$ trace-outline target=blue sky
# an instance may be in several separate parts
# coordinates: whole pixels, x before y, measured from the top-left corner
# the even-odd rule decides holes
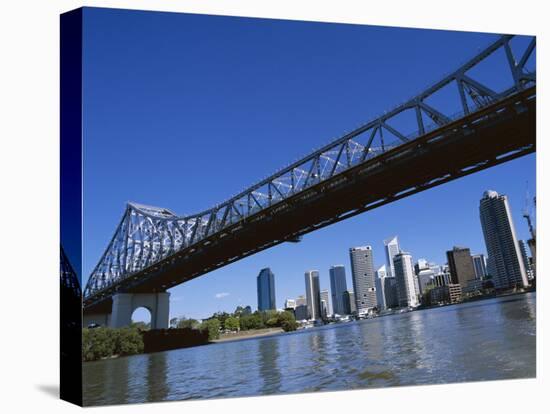
[[[100,9],[84,10],[84,243],[83,284],[110,240],[128,200],[168,208],[180,215],[189,214],[211,207],[336,137],[411,97],[452,70],[498,37],[490,34],[388,28],[380,27]],[[529,237],[521,215],[528,181],[532,196],[535,188],[535,155],[531,155],[410,197],[305,236],[301,243],[280,245],[171,289],[171,316],[205,317],[218,310],[232,311],[238,304],[256,306],[256,276],[261,268],[269,266],[275,274],[277,306],[282,307],[284,300],[304,293],[304,272],[309,269],[319,269],[322,288],[329,288],[328,268],[335,264],[345,264],[349,289],[351,285],[348,247],[372,244],[377,265],[384,264],[383,239],[398,234],[403,249],[411,252],[414,257],[445,263],[445,251],[456,245],[469,246],[473,253],[486,252],[478,216],[478,202],[486,188],[509,195],[519,238]],[[501,56],[496,56],[473,74],[496,89],[507,85],[510,76],[499,70]],[[438,97],[440,106],[452,114],[454,102],[451,91]],[[512,46],[520,50],[526,39],[518,38]]]

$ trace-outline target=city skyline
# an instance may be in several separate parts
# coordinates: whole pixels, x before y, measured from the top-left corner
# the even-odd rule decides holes
[[[298,269],[294,269],[293,274],[299,274],[298,281],[286,278],[282,275],[286,282],[279,282],[275,291],[277,292],[276,299],[276,303],[283,303],[287,299],[295,299],[301,296],[305,296],[304,278],[304,273]],[[225,301],[224,305],[216,308],[210,312],[206,312],[200,311],[192,313],[173,311],[170,316],[182,316],[193,317],[199,319],[207,317],[217,311],[232,312],[237,306],[252,305],[256,302],[252,300],[248,302],[242,299],[244,292],[233,294],[233,298],[241,295],[241,301],[230,300],[231,295],[223,295],[220,299]],[[377,269],[381,266],[386,264],[386,258],[384,241],[395,236],[408,240],[407,234],[403,233],[397,234],[393,233],[392,236],[383,236],[373,243],[369,240],[373,247],[373,252],[375,267]],[[477,220],[477,224],[480,238],[477,244],[482,246],[475,249],[470,248],[472,256],[482,254],[487,258],[487,254],[479,217],[479,202],[485,190],[478,195],[478,197],[470,203],[474,206],[474,216]],[[523,236],[520,240],[528,240],[528,234],[527,224],[521,215],[521,204],[516,203],[508,197],[508,202],[512,205],[511,210],[512,215],[515,216],[516,232]],[[442,266],[447,263],[446,256],[446,252],[456,244],[451,243],[450,245],[441,247],[439,254],[439,260],[422,254],[417,252],[414,247],[409,249],[407,244],[407,250],[411,253],[413,262],[415,265],[418,259],[424,259]],[[332,300],[332,292],[330,289],[330,267],[337,264],[332,264],[325,268],[318,266],[309,266],[309,268],[316,268],[319,272],[319,280],[320,290],[329,289],[329,293],[330,306],[333,307]],[[349,246],[341,246],[340,250],[336,249],[332,252],[335,257],[346,257],[348,261],[340,260],[346,270],[346,282],[349,288],[352,286],[351,267],[349,260]],[[141,318],[148,319],[147,312],[140,309],[136,313],[137,319]],[[250,290],[250,286],[243,286],[243,291]],[[278,293],[282,290],[284,292],[295,292],[292,294]],[[429,191],[443,190],[444,186]],[[505,167],[511,163],[496,167],[495,168]],[[180,299],[176,298],[175,304],[178,305]],[[274,269],[278,266],[271,265],[270,268]],[[515,211],[514,204],[519,211]],[[308,262],[314,264],[315,260]],[[287,244],[291,247],[295,244]],[[522,160],[512,161],[514,163]],[[466,181],[469,177],[464,178]],[[517,216],[520,216],[518,221]]]
[[[349,260],[347,264],[336,264],[332,265],[324,272],[320,270],[309,270],[305,272],[307,281],[307,273],[311,272],[315,274],[314,278],[318,278],[318,288],[319,292],[328,291],[328,307],[334,312],[333,292],[330,277],[331,272],[335,269],[343,269],[343,273],[347,285],[348,273],[346,270],[347,267],[350,271],[350,277],[352,281],[351,285],[353,285],[353,274],[352,270],[351,257],[348,256]],[[411,257],[412,270],[413,274],[417,274],[415,269],[419,264],[423,264],[428,269],[435,264],[438,267],[443,267],[444,265],[448,265],[448,260],[440,261],[442,262],[432,260],[429,258],[422,257],[413,251],[409,252],[405,252],[401,251]],[[293,301],[301,297],[305,298],[307,295],[307,282],[302,291],[299,291],[296,295],[284,297],[279,303],[286,303],[287,299]],[[459,247],[466,250],[470,253],[470,258],[472,262],[472,266],[475,267],[474,260],[480,256],[486,258],[486,250],[485,245],[482,253],[471,251],[470,247]],[[399,239],[400,234],[396,234],[391,237],[380,240],[378,244],[382,246],[383,253],[387,261],[387,240]],[[382,264],[380,267],[374,266],[375,272],[376,281],[378,282],[378,271],[382,268],[387,267],[385,263],[381,260]],[[449,248],[444,251],[444,257],[448,257],[449,253],[458,248],[456,245],[451,248]],[[415,280],[415,283],[419,284],[416,289],[421,288],[416,294],[422,294],[421,280]],[[231,304],[227,309],[223,309],[223,311],[230,312],[234,309]],[[235,307],[241,305],[247,305],[244,303],[235,304]],[[350,253],[353,248],[350,248],[345,249]],[[326,277],[322,279],[321,275],[326,273]],[[518,239],[518,242],[526,242],[522,239]],[[381,296],[377,294],[377,302]],[[479,222],[480,230],[482,226],[481,222]],[[374,248],[372,248],[373,254],[374,257]],[[477,274],[475,274],[475,278],[477,279]],[[277,309],[283,309],[281,306]],[[482,199],[481,196],[478,201]]]

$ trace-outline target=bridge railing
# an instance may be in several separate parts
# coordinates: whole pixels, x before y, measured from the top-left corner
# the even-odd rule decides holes
[[[536,72],[527,70],[526,65],[536,46],[536,39],[532,37],[519,56],[514,55],[510,42],[514,36],[505,34],[455,71],[414,97],[381,116],[372,120],[263,180],[221,204],[197,214],[181,217],[166,209],[129,203],[110,243],[90,276],[84,294],[86,298],[106,289],[164,259],[254,215],[372,158],[416,138],[525,89],[536,83]],[[506,56],[505,63],[494,69],[508,72],[512,83],[499,93],[475,78],[470,71],[498,50],[502,50]],[[431,97],[452,86],[457,88],[457,105],[461,110],[452,114],[430,102]],[[399,121],[406,114],[410,122]]]

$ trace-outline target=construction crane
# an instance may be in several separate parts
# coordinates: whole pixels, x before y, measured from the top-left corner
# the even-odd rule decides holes
[[[536,231],[533,225],[531,218],[530,197],[527,185],[526,193],[526,197],[525,206],[523,210],[523,217],[526,219],[531,237],[532,238],[528,240],[528,244],[531,251],[532,261],[532,265],[533,273],[535,276],[535,284],[536,282]],[[533,207],[536,208],[536,195],[533,199]]]
[[[531,210],[529,205],[530,201],[530,197],[528,188],[527,186],[526,192],[526,196],[525,205],[523,211],[523,217],[526,219],[531,237],[534,240],[536,240],[536,235],[534,227],[532,223],[531,216]],[[536,197],[537,196],[533,197],[533,205],[536,206]]]

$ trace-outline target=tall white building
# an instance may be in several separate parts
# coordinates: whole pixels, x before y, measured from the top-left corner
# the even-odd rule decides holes
[[[352,278],[355,297],[356,309],[358,314],[363,314],[376,307],[377,303],[375,281],[375,274],[373,260],[373,252],[371,246],[362,246],[360,247],[350,248],[350,257],[352,273]]]
[[[305,273],[306,297],[307,302],[308,318],[314,320],[321,319],[320,289],[319,278],[319,272],[316,270],[311,270],[306,272]]]
[[[386,263],[387,269],[386,271],[388,276],[395,276],[393,260],[394,256],[398,254],[400,251],[398,239],[398,236],[393,236],[395,237],[384,240],[385,251],[386,257]]]
[[[400,307],[415,307],[419,305],[417,287],[416,288],[414,268],[411,255],[405,252],[401,252],[394,256],[393,263],[394,261],[395,276],[397,284],[397,289],[398,303]]]
[[[334,265],[329,270],[330,280],[330,284],[332,300],[332,304],[334,313],[341,315],[346,315],[346,308],[344,304],[344,295],[347,290],[347,285],[346,281],[345,268],[343,265]]]
[[[383,310],[387,308],[385,293],[385,279],[387,276],[386,265],[382,265],[376,272],[376,278],[375,282],[377,301],[377,305],[379,310]]]
[[[499,289],[520,286],[524,287],[528,285],[528,279],[520,248],[516,234],[508,201],[507,196],[503,195],[499,195],[496,191],[489,190],[484,193],[483,197],[480,201],[480,219],[488,255],[488,267],[492,275],[495,288]]]

